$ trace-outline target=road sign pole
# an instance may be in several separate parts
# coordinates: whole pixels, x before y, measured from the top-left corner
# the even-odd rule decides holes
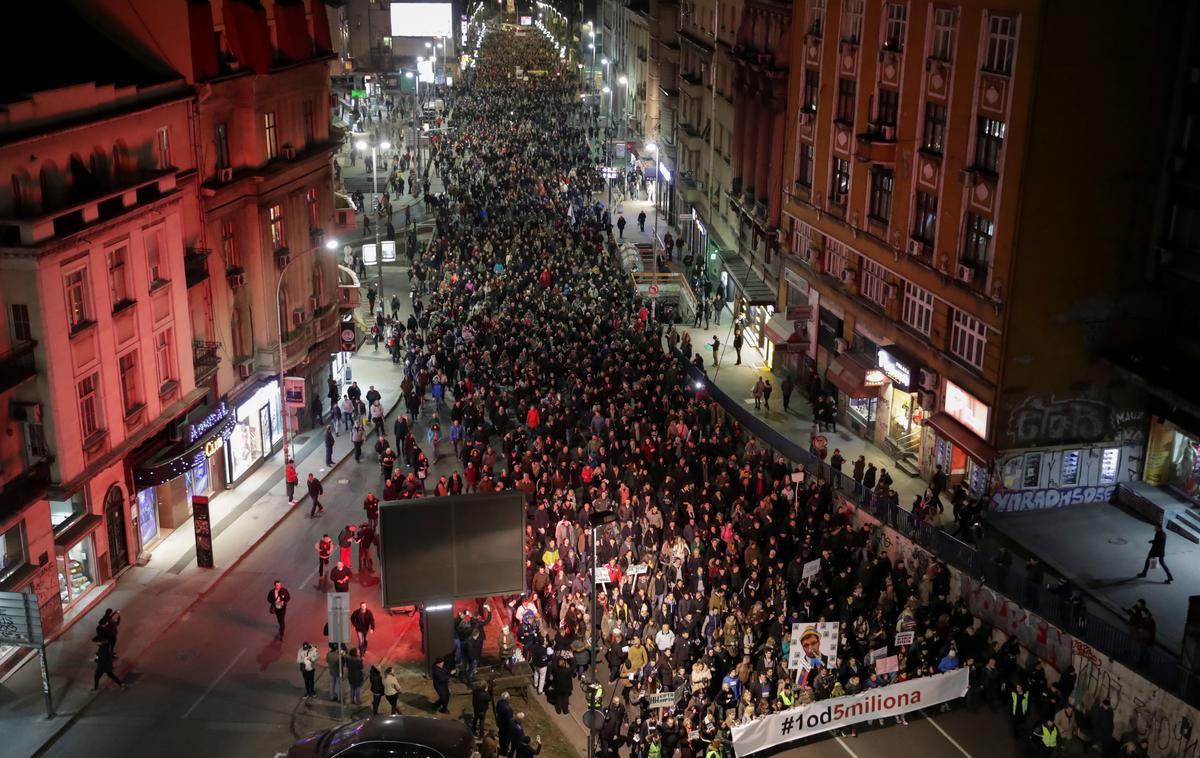
[[[45,645],[41,645],[38,650],[39,664],[43,695],[44,695],[47,718],[54,718],[55,714],[48,668],[46,649]]]

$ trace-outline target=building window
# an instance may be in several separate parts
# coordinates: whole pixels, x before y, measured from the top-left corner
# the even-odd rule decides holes
[[[77,384],[80,422],[82,437],[86,442],[101,430],[101,409],[98,392],[99,384],[99,373],[93,373],[80,380]]]
[[[953,313],[953,318],[950,349],[952,354],[963,360],[969,365],[977,369],[982,369],[987,338],[986,326],[982,322],[963,311],[955,309]]]
[[[226,220],[221,223],[221,243],[224,262],[227,268],[241,267],[238,249],[236,242],[236,226],[234,220]]]
[[[886,279],[886,269],[874,261],[864,257],[862,261],[861,292],[863,296],[882,307],[886,307],[889,299],[888,294],[891,288]]]
[[[967,213],[965,244],[962,263],[979,267],[985,266],[990,262],[994,229],[994,222],[989,218],[973,213]]]
[[[112,310],[115,311],[127,304],[133,302],[128,277],[127,247],[122,246],[111,250],[107,254],[108,275]]]
[[[1017,19],[1013,16],[994,14],[990,14],[988,20],[988,31],[987,54],[984,67],[988,71],[1006,75],[1011,73],[1012,61],[1016,46],[1017,28]]]
[[[142,406],[140,387],[137,365],[137,355],[136,350],[119,357],[119,375],[123,410],[126,417],[130,416]]]
[[[840,280],[847,268],[848,260],[848,254],[844,245],[830,238],[825,247],[825,252],[823,266],[823,272]]]
[[[169,127],[162,127],[157,130],[157,168],[160,170],[166,170],[173,167],[171,155],[169,133]]]
[[[277,204],[270,207],[269,212],[269,227],[274,250],[285,249],[286,243],[283,214],[282,206]]]
[[[163,228],[159,227],[147,231],[144,238],[145,242],[147,262],[147,269],[150,281],[149,286],[152,291],[169,280],[166,257],[164,253],[164,245]]]
[[[24,342],[32,340],[32,334],[29,310],[26,304],[15,304],[10,305],[12,337],[15,342]]]
[[[809,23],[808,32],[818,37],[822,35],[824,25],[826,6],[826,0],[810,0],[809,5]],[[722,4],[722,12],[726,7]]]
[[[927,337],[931,331],[934,303],[934,298],[932,293],[910,282],[905,282],[903,317],[904,323]]]
[[[860,42],[862,35],[864,0],[845,0],[842,10],[841,24],[842,30],[842,40],[854,43]]]
[[[879,93],[879,98],[877,114],[877,119],[880,124],[894,127],[897,121],[898,111],[898,103],[899,95],[897,91],[880,88]]]
[[[275,160],[278,156],[278,137],[277,132],[276,117],[274,112],[268,112],[264,114],[264,121],[266,145],[266,154],[267,160]]]
[[[68,310],[68,322],[71,329],[75,330],[91,322],[90,307],[88,303],[88,274],[86,266],[67,274],[64,278],[65,297]]]
[[[216,169],[222,169],[230,167],[230,157],[228,139],[228,129],[226,124],[222,123],[216,125],[215,135],[216,153]]]
[[[803,109],[812,112],[816,111],[819,89],[819,71],[815,69],[805,69],[805,74],[803,96]]]
[[[305,199],[308,215],[310,230],[321,230],[320,216],[317,191],[314,189],[309,189],[305,195]]]
[[[314,105],[312,99],[306,99],[303,103],[303,113],[305,145],[315,141],[316,138],[314,112]]]
[[[999,172],[1001,155],[1006,129],[1005,122],[980,116],[977,120],[977,127],[975,153],[975,167],[994,174]]]
[[[871,171],[871,182],[869,216],[885,224],[890,220],[894,179],[891,170],[876,168]]]
[[[947,110],[945,106],[927,101],[925,109],[925,118],[923,127],[922,150],[939,155],[943,153]]]
[[[952,56],[956,31],[956,14],[953,8],[935,8],[934,13],[934,32],[931,53],[931,57],[944,61],[950,61]]]
[[[20,520],[0,535],[0,581],[6,579],[18,570],[29,563],[24,521]]]
[[[894,2],[887,5],[886,36],[884,42],[885,49],[893,50],[898,52],[902,51],[905,38],[907,19],[907,4],[898,2]]]
[[[851,78],[843,78],[838,79],[838,96],[835,120],[848,125],[853,125],[854,121],[856,98],[856,81]]]
[[[838,205],[845,206],[847,202],[848,196],[850,177],[850,164],[848,160],[835,158],[833,162],[833,168],[831,188],[831,201]]]
[[[933,245],[935,239],[937,216],[937,195],[918,190],[916,195],[914,225],[912,237],[929,245]]]
[[[813,180],[814,161],[815,149],[813,145],[801,142],[799,148],[799,161],[797,183],[803,187],[811,189]]]
[[[161,393],[167,389],[167,385],[175,379],[174,372],[172,348],[172,330],[168,328],[160,332],[155,337],[155,356],[157,376]]]

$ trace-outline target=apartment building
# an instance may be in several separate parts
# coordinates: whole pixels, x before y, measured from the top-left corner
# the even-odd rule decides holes
[[[340,136],[330,128],[330,63],[334,60],[327,10],[322,1],[253,3],[182,0],[91,0],[133,43],[162,56],[196,93],[192,122],[198,209],[186,236],[190,327],[209,393],[183,434],[161,437],[143,449],[133,472],[136,494],[146,511],[157,511],[162,527],[175,527],[189,517],[191,496],[215,494],[243,480],[283,445],[284,425],[293,433],[306,426],[312,399],[325,397],[326,381],[340,360],[337,253],[326,246],[333,228],[332,158]],[[288,403],[281,401],[280,378],[287,388]],[[178,20],[186,11],[188,25],[180,31]]]
[[[206,393],[195,384],[184,257],[189,221],[195,214],[196,167],[189,146],[192,93],[176,72],[141,60],[93,28],[89,20],[65,7],[14,6],[6,20],[22,30],[3,50],[10,71],[22,72],[6,81],[0,106],[0,170],[9,177],[0,195],[0,426],[0,591],[35,591],[47,634],[79,615],[102,587],[137,558],[139,522],[127,472],[141,445],[180,420]],[[26,66],[50,40],[37,29],[53,29],[53,41],[93,61],[89,66]],[[13,651],[0,646],[0,666]]]
[[[284,422],[293,424],[323,387],[340,354],[337,262],[324,243],[332,222],[331,157],[338,137],[329,133],[329,32],[323,3],[210,3],[194,0],[83,0],[51,7],[21,6],[26,29],[54,29],[55,41],[96,62],[89,67],[22,66],[48,40],[35,34],[5,51],[24,73],[7,87],[0,108],[0,158],[12,180],[0,192],[0,305],[0,420],[9,432],[0,445],[0,588],[34,587],[51,631],[85,611],[132,561],[147,560],[157,540],[189,518],[192,495],[214,495],[236,483],[280,448]],[[278,378],[282,372],[299,407],[282,408]]]
[[[843,422],[928,477],[939,465],[952,481],[1021,509],[1108,498],[1118,483],[1139,475],[1145,435],[1138,390],[1097,357],[1104,346],[1129,340],[1137,329],[1129,283],[1139,280],[1145,262],[1130,250],[1143,249],[1149,237],[1183,3],[972,1],[799,0],[795,5],[784,158],[782,274],[776,307],[794,318],[769,330],[775,343],[798,342],[805,352],[776,355],[775,366],[817,370],[837,397]]]

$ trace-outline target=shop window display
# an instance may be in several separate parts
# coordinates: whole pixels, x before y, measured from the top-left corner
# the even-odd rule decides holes
[[[138,492],[137,499],[140,543],[143,549],[157,537],[159,530],[156,492],[152,487]]]
[[[79,492],[68,500],[64,501],[50,500],[50,516],[52,526],[55,532],[59,532],[71,525],[78,517],[86,513],[86,497],[84,492]]]
[[[1151,431],[1147,452],[1147,461],[1144,478],[1147,483],[1168,487],[1179,494],[1195,502],[1200,502],[1200,438],[1187,433],[1171,422],[1163,419],[1155,418],[1151,426]]]
[[[79,600],[94,584],[96,574],[94,540],[89,536],[70,549],[65,556],[59,556],[59,569],[60,597],[64,606],[68,606]]]
[[[847,403],[847,411],[854,418],[865,423],[874,423],[876,416],[878,398],[871,397],[869,398],[848,398]]]

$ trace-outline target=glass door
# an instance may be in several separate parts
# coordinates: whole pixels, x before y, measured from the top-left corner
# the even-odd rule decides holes
[[[266,456],[272,448],[273,431],[272,420],[270,410],[270,402],[260,407],[259,412],[260,442],[262,455]]]

